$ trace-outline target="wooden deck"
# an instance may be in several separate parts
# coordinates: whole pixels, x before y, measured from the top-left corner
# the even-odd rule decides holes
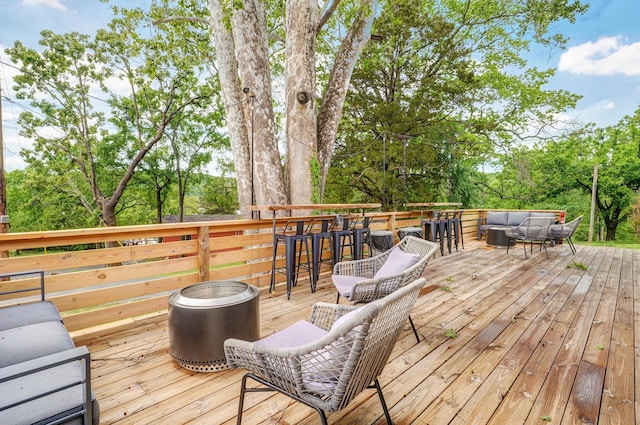
[[[633,291],[640,278],[640,251],[579,246],[575,257],[566,244],[549,249],[549,261],[538,251],[525,261],[521,246],[509,251],[486,248],[483,242],[469,241],[465,250],[431,260],[425,273],[428,281],[411,315],[423,339],[419,344],[407,325],[380,380],[394,424],[629,424],[638,423],[636,394],[640,394],[640,293]],[[234,424],[242,371],[233,370],[211,373],[193,373],[179,367],[168,355],[167,315],[159,315],[134,322],[116,329],[74,336],[78,345],[87,345],[92,353],[93,388],[101,403],[101,424]],[[335,302],[335,293],[329,280],[323,279],[314,295],[304,280],[295,289],[289,302],[281,288],[276,296],[261,293],[262,336],[307,316],[310,304],[318,300]],[[256,393],[246,396],[244,424],[319,424],[318,416],[312,410],[281,395]],[[331,424],[385,424],[375,391],[365,392],[344,411],[327,415]],[[456,339],[445,336],[448,329],[457,334]],[[577,263],[587,266],[586,270],[569,266]]]

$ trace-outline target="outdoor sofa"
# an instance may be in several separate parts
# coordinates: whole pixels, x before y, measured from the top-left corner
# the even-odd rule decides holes
[[[486,229],[489,227],[514,227],[519,225],[526,219],[530,217],[556,218],[555,213],[551,212],[511,211],[487,211],[485,217],[478,217],[477,236],[478,240],[481,240],[482,236],[486,234]]]
[[[86,347],[75,347],[74,343],[63,324],[62,319],[55,305],[44,299],[44,271],[33,271],[2,275],[0,300],[20,293],[40,289],[41,301],[0,307],[0,424],[62,424],[95,425],[99,424],[99,405],[91,390],[90,371],[90,353]],[[40,274],[40,288],[7,289],[14,281],[7,279],[18,275]],[[25,282],[24,278],[15,282]]]

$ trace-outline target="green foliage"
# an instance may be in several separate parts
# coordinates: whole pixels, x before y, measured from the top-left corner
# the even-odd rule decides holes
[[[528,68],[520,55],[530,47],[531,39],[548,48],[563,47],[564,38],[548,31],[555,20],[572,18],[585,9],[578,1],[550,7],[547,1],[535,0],[524,3],[516,0],[497,3],[488,0],[439,2],[395,0],[381,3],[381,9],[372,29],[372,40],[365,49],[354,71],[345,107],[328,182],[330,196],[351,201],[358,199],[381,202],[386,210],[397,209],[402,203],[424,201],[460,201],[469,206],[481,203],[480,192],[475,183],[481,180],[476,167],[493,154],[496,143],[507,144],[513,140],[513,134],[526,133],[531,122],[549,123],[556,114],[574,105],[578,97],[564,91],[550,91],[543,88],[554,71]]]
[[[237,192],[237,187],[235,179],[216,177],[207,177],[203,186],[203,192],[200,198],[199,205],[199,213],[204,214],[235,214],[239,208]]]
[[[12,171],[6,174],[7,190],[7,213],[11,219],[10,230],[14,232],[57,230],[76,228],[95,227],[100,225],[100,214],[97,210],[92,214],[88,214],[85,208],[77,200],[86,190],[86,185],[78,174],[70,173],[64,176],[37,172],[28,169]]]
[[[573,268],[582,270],[586,270],[589,268],[581,262],[575,262],[575,261],[566,266],[568,267],[566,268]]]
[[[447,338],[454,339],[458,337],[458,335],[455,329],[450,328],[445,331],[445,335]]]
[[[204,164],[210,161],[212,149],[225,149],[225,137],[216,130],[222,123],[217,77],[210,69],[210,31],[206,21],[164,21],[156,26],[152,24],[167,16],[207,17],[208,9],[197,1],[184,1],[175,6],[159,0],[151,4],[149,10],[113,8],[114,18],[105,29],[99,29],[94,37],[76,33],[57,35],[48,30],[41,33],[41,50],[28,48],[18,41],[6,51],[21,68],[21,72],[15,79],[17,97],[30,100],[32,109],[20,115],[21,134],[34,140],[34,149],[22,152],[29,170],[59,188],[60,181],[74,180],[73,189],[66,192],[65,207],[75,197],[75,205],[64,208],[69,211],[85,208],[85,216],[69,228],[95,221],[96,211],[106,225],[116,225],[116,216],[122,217],[125,223],[159,221],[170,195],[176,196],[181,210],[191,172],[200,172]],[[178,191],[170,191],[177,183]]]
[[[313,190],[312,201],[315,203],[320,203],[321,199],[320,198],[321,174],[321,167],[316,157],[313,157],[310,164],[311,168],[311,175]]]

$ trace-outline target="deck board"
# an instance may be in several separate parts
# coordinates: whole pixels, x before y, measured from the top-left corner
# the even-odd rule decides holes
[[[549,249],[549,259],[536,250],[525,261],[521,246],[509,250],[487,248],[483,242],[467,241],[466,249],[430,260],[424,275],[428,280],[411,314],[422,340],[419,344],[407,323],[379,380],[395,424],[539,424],[543,423],[584,424],[636,424],[636,391],[640,391],[640,341],[640,295],[633,284],[640,278],[640,251],[613,248],[578,246],[577,256],[572,255],[568,246],[560,245]],[[170,358],[166,313],[127,323],[111,331],[107,328],[75,335],[76,344],[90,347],[94,390],[101,406],[101,424],[235,424],[240,380],[244,372],[235,369],[202,374],[183,369]],[[260,302],[261,332],[263,336],[308,316],[311,304],[317,301],[335,302],[335,293],[329,279],[321,279],[317,292],[311,295],[307,279],[294,288],[289,301],[281,288],[276,294],[262,293]],[[250,393],[245,400],[244,424],[316,424],[320,422],[312,409],[274,393]],[[375,390],[363,393],[343,411],[328,414],[329,423],[352,424],[385,424]],[[458,337],[449,339],[444,333],[451,328]],[[587,270],[567,266],[576,263],[587,265]]]

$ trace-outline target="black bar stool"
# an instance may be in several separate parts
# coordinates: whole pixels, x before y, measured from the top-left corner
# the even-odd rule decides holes
[[[452,237],[454,241],[456,250],[457,252],[459,243],[460,242],[463,250],[464,246],[463,227],[462,218],[463,210],[456,210],[451,214],[453,214],[451,220]]]
[[[352,258],[354,253],[353,230],[351,227],[352,217],[348,216],[338,216],[336,219],[336,223],[333,228],[332,232],[333,252],[333,263],[334,265],[343,260],[345,246],[349,246]]]
[[[448,253],[452,253],[452,227],[453,223],[452,221],[452,217],[448,211],[444,211],[442,217],[441,215],[441,220],[444,224],[444,228],[442,236],[443,241],[446,237]]]
[[[440,242],[441,257],[444,255],[444,237],[446,225],[445,212],[443,211],[433,210],[430,218],[423,219],[421,223],[424,230],[423,237],[435,243]]]
[[[326,263],[331,267],[333,260],[333,245],[331,242],[331,234],[335,222],[335,218],[316,218],[310,222],[306,232],[311,237],[312,253],[312,269],[313,273],[312,292],[315,292],[320,271],[321,264]],[[331,254],[327,259],[323,259],[325,240],[328,241],[329,249]]]
[[[310,237],[305,231],[305,220],[291,220],[286,222],[284,227],[282,233],[274,233],[272,268],[270,291],[275,292],[275,272],[283,272],[276,268],[276,264],[277,248],[279,243],[284,243],[285,247],[285,268],[287,291],[287,299],[290,299],[292,287],[296,285],[299,273],[301,268],[305,269],[309,272],[310,286],[313,292],[313,279],[310,264],[311,257],[309,249],[309,244]],[[305,257],[306,261],[302,263],[302,250],[304,246],[305,252]],[[295,231],[293,230],[295,225]]]
[[[365,245],[368,247],[368,253],[371,258],[372,254],[372,251],[370,234],[370,230],[369,226],[372,219],[372,217],[365,216],[362,221],[362,225],[358,226],[359,221],[357,217],[353,220],[353,223],[351,227],[353,231],[354,241],[353,239],[354,249],[354,259],[363,259],[363,249]]]

